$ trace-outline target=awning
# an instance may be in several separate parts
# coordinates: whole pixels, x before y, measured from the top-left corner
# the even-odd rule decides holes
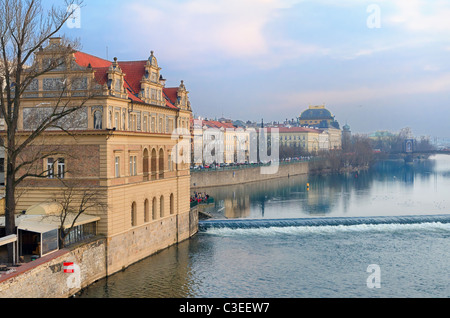
[[[59,229],[57,228],[59,227],[51,224],[37,222],[27,221],[23,221],[17,226],[18,230],[22,230],[31,232],[40,233],[40,234],[45,233]]]
[[[18,229],[25,230],[38,233],[44,233],[61,227],[61,223],[60,216],[54,215],[18,215],[15,222]],[[82,214],[77,216],[75,213],[69,213],[66,217],[63,228],[70,228],[74,220],[75,220],[74,226],[82,225],[99,221],[101,217],[86,214]],[[0,216],[0,227],[5,227],[5,218]]]
[[[0,246],[1,246],[16,242],[17,240],[17,235],[11,235],[7,236],[0,238]]]
[[[77,215],[73,213],[69,213],[66,217],[63,228],[70,228],[75,219],[74,227],[77,226],[95,222],[99,221],[101,217],[85,214]],[[61,221],[60,216],[52,215],[46,215],[42,216],[37,216],[34,219],[35,222],[37,222],[50,225],[55,226],[59,228],[61,227]]]

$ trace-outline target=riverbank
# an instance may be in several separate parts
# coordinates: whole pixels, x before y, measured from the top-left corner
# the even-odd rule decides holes
[[[208,188],[244,184],[255,182],[283,178],[300,175],[327,175],[333,173],[357,172],[369,169],[369,165],[338,167],[337,169],[325,161],[314,160],[316,161],[306,161],[284,162],[279,165],[276,173],[270,174],[263,174],[260,166],[240,166],[233,169],[211,169],[200,171],[191,171],[191,190],[196,190],[204,188]]]
[[[243,184],[280,178],[298,175],[305,175],[309,173],[309,162],[305,161],[299,161],[295,162],[284,162],[279,164],[278,167],[274,173],[264,174],[262,169],[269,167],[267,166],[240,166],[230,169],[219,169],[215,170],[211,169],[202,171],[191,171],[191,190],[194,190],[209,187],[217,187],[229,185]]]
[[[22,264],[6,275],[0,275],[0,298],[69,298],[95,282],[104,278],[112,276],[121,270],[111,270],[111,255],[124,255],[131,250],[124,243],[111,246],[111,238],[98,236],[63,249],[37,259],[31,262]],[[166,249],[190,239],[198,232],[198,208],[193,206],[183,222],[177,215],[166,217],[164,221],[168,226],[163,226],[163,221],[159,219],[151,224],[145,224],[140,228],[136,228],[133,234],[133,248],[140,245],[149,245],[145,240],[157,243],[152,252],[138,255],[132,253],[136,260],[121,268],[123,270],[134,264],[154,255]],[[161,231],[150,232],[152,226],[165,228]],[[154,233],[164,233],[157,237]],[[110,253],[113,248],[115,253]]]

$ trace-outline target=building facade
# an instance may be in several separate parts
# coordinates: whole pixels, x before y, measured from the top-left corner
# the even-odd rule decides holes
[[[251,132],[249,130],[237,127],[231,122],[227,121],[209,120],[200,119],[202,120],[193,120],[191,133],[192,135],[193,165],[199,165],[217,163],[245,163],[250,161],[250,136]],[[195,158],[196,153],[199,158]]]
[[[29,178],[21,184],[17,211],[27,210],[29,207],[58,197],[68,185],[78,188],[96,188],[105,208],[85,212],[99,217],[97,232],[107,237],[108,272],[112,273],[160,250],[188,238],[191,234],[189,194],[190,190],[189,163],[174,163],[177,140],[172,138],[173,129],[181,128],[189,130],[192,114],[188,93],[183,82],[177,87],[167,88],[156,58],[153,53],[146,60],[120,62],[116,57],[112,62],[78,51],[73,51],[57,68],[33,80],[28,89],[22,96],[18,134],[26,137],[38,126],[42,117],[52,111],[58,101],[65,107],[84,105],[60,122],[62,129],[49,129],[38,138],[29,149],[30,153],[48,153],[43,159],[38,161],[34,169],[45,172],[45,178]],[[35,61],[40,67],[55,57],[54,53],[61,49],[61,38],[52,38],[47,46],[36,53]]]
[[[339,124],[336,120],[334,115],[323,105],[316,106],[311,106],[306,110],[302,112],[299,118],[299,122],[300,126],[305,127],[316,128],[321,130],[326,131],[329,137],[329,150],[337,150],[342,149],[342,132]]]
[[[322,128],[332,127],[338,129],[339,129],[339,123],[335,120],[335,116],[327,109],[326,110],[325,105],[320,105],[316,106],[311,106],[306,110],[302,112],[299,118],[299,122],[301,126],[306,126]]]

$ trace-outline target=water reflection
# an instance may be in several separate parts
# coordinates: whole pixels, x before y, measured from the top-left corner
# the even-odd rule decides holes
[[[333,216],[347,216],[405,214],[415,214],[442,213],[448,205],[445,199],[445,194],[450,188],[449,180],[450,172],[450,156],[438,155],[426,160],[416,161],[411,164],[406,164],[401,160],[393,160],[380,162],[369,170],[336,175],[322,176],[298,176],[242,185],[203,189],[215,199],[214,204],[204,207],[205,211],[219,218],[271,218]]]

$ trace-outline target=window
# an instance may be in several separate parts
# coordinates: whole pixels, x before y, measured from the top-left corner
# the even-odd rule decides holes
[[[120,129],[119,118],[120,114],[119,116],[119,112],[115,112],[115,124],[114,128],[119,129]]]
[[[157,81],[157,73],[156,72],[152,72],[151,75],[151,81],[156,83]]]
[[[168,158],[168,169],[169,171],[173,171],[174,170],[173,168],[173,164],[172,153],[169,153]]]
[[[54,159],[52,158],[47,158],[47,175],[49,179],[53,179],[54,177]]]
[[[155,196],[152,201],[152,219],[155,220],[157,219],[157,200]]]
[[[130,114],[129,117],[129,130],[132,131],[136,131],[136,129],[137,115],[135,114]]]
[[[146,116],[144,116],[143,121],[143,131],[146,132],[148,131],[148,117]]]
[[[136,207],[136,203],[134,202],[132,203],[131,212],[131,226],[133,227],[137,225],[137,218]]]
[[[65,175],[65,160],[64,158],[60,158],[58,159],[57,170],[57,177],[60,179],[64,179]]]
[[[151,132],[155,132],[155,117],[151,117]]]
[[[171,194],[170,197],[170,213],[171,215],[174,214],[174,194]]]
[[[137,175],[137,156],[130,156],[129,159],[129,170],[130,176],[134,176]]]
[[[164,217],[164,196],[161,196],[160,199],[160,216],[161,218]]]
[[[115,177],[118,178],[120,177],[120,157],[116,156],[115,159]]]
[[[149,202],[147,198],[144,202],[144,220],[145,222],[149,222]]]

